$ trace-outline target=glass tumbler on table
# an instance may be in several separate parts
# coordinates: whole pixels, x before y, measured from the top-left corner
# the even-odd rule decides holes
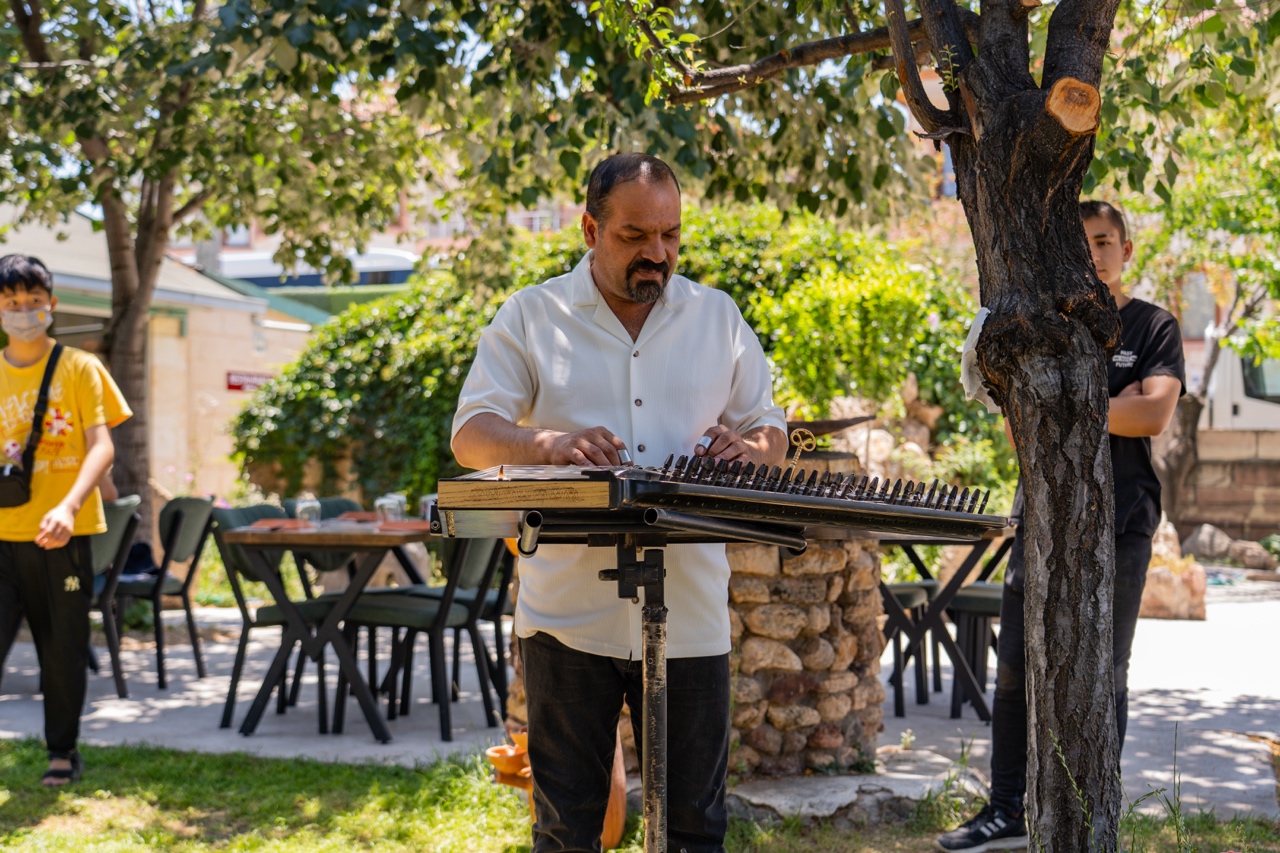
[[[297,501],[295,507],[295,512],[296,518],[310,528],[317,528],[321,519],[321,504],[317,499],[311,498],[304,498]]]
[[[402,495],[395,495],[387,494],[375,500],[375,508],[380,522],[389,522],[404,521],[406,500]]]

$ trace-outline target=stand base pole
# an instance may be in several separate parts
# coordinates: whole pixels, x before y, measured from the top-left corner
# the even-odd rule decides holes
[[[643,779],[643,793],[645,853],[667,853],[667,673],[666,658],[667,608],[660,604],[646,604],[643,608],[643,727],[642,749],[644,756]]]

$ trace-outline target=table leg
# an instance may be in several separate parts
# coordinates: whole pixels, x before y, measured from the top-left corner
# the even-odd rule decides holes
[[[970,553],[941,592],[926,608],[924,617],[908,631],[908,646],[903,656],[902,663],[891,678],[902,679],[902,673],[914,654],[922,651],[922,645],[931,630],[941,644],[952,663],[955,674],[972,700],[981,721],[989,722],[991,718],[990,712],[976,679],[966,660],[942,622],[945,611],[969,575],[977,565],[990,545],[990,540],[982,539],[974,544]]]
[[[333,647],[344,680],[358,701],[376,739],[385,744],[392,739],[388,728],[379,713],[368,683],[364,680],[354,655],[344,636],[342,624],[361,593],[380,563],[385,551],[371,551],[360,557],[355,577],[321,625],[317,627],[315,638],[317,648],[322,651],[326,644]],[[341,691],[337,701],[342,701]]]
[[[242,735],[250,735],[254,732],[269,701],[273,689],[277,686],[287,667],[289,657],[295,643],[302,639],[289,626],[285,626],[281,645],[276,654],[265,678],[239,730]]]

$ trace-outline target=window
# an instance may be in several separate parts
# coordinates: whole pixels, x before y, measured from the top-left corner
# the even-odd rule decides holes
[[[1272,403],[1280,404],[1280,360],[1268,359],[1255,364],[1245,357],[1242,361],[1242,367],[1245,393],[1248,397]]]
[[[242,225],[231,228],[224,229],[223,240],[223,246],[230,247],[248,247],[251,243],[251,235],[250,228],[246,225]]]

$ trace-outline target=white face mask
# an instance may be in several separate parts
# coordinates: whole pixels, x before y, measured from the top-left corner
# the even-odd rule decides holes
[[[38,309],[34,310],[13,310],[0,312],[0,327],[11,340],[26,343],[35,342],[41,338],[52,324],[53,320],[53,313],[51,309]]]

